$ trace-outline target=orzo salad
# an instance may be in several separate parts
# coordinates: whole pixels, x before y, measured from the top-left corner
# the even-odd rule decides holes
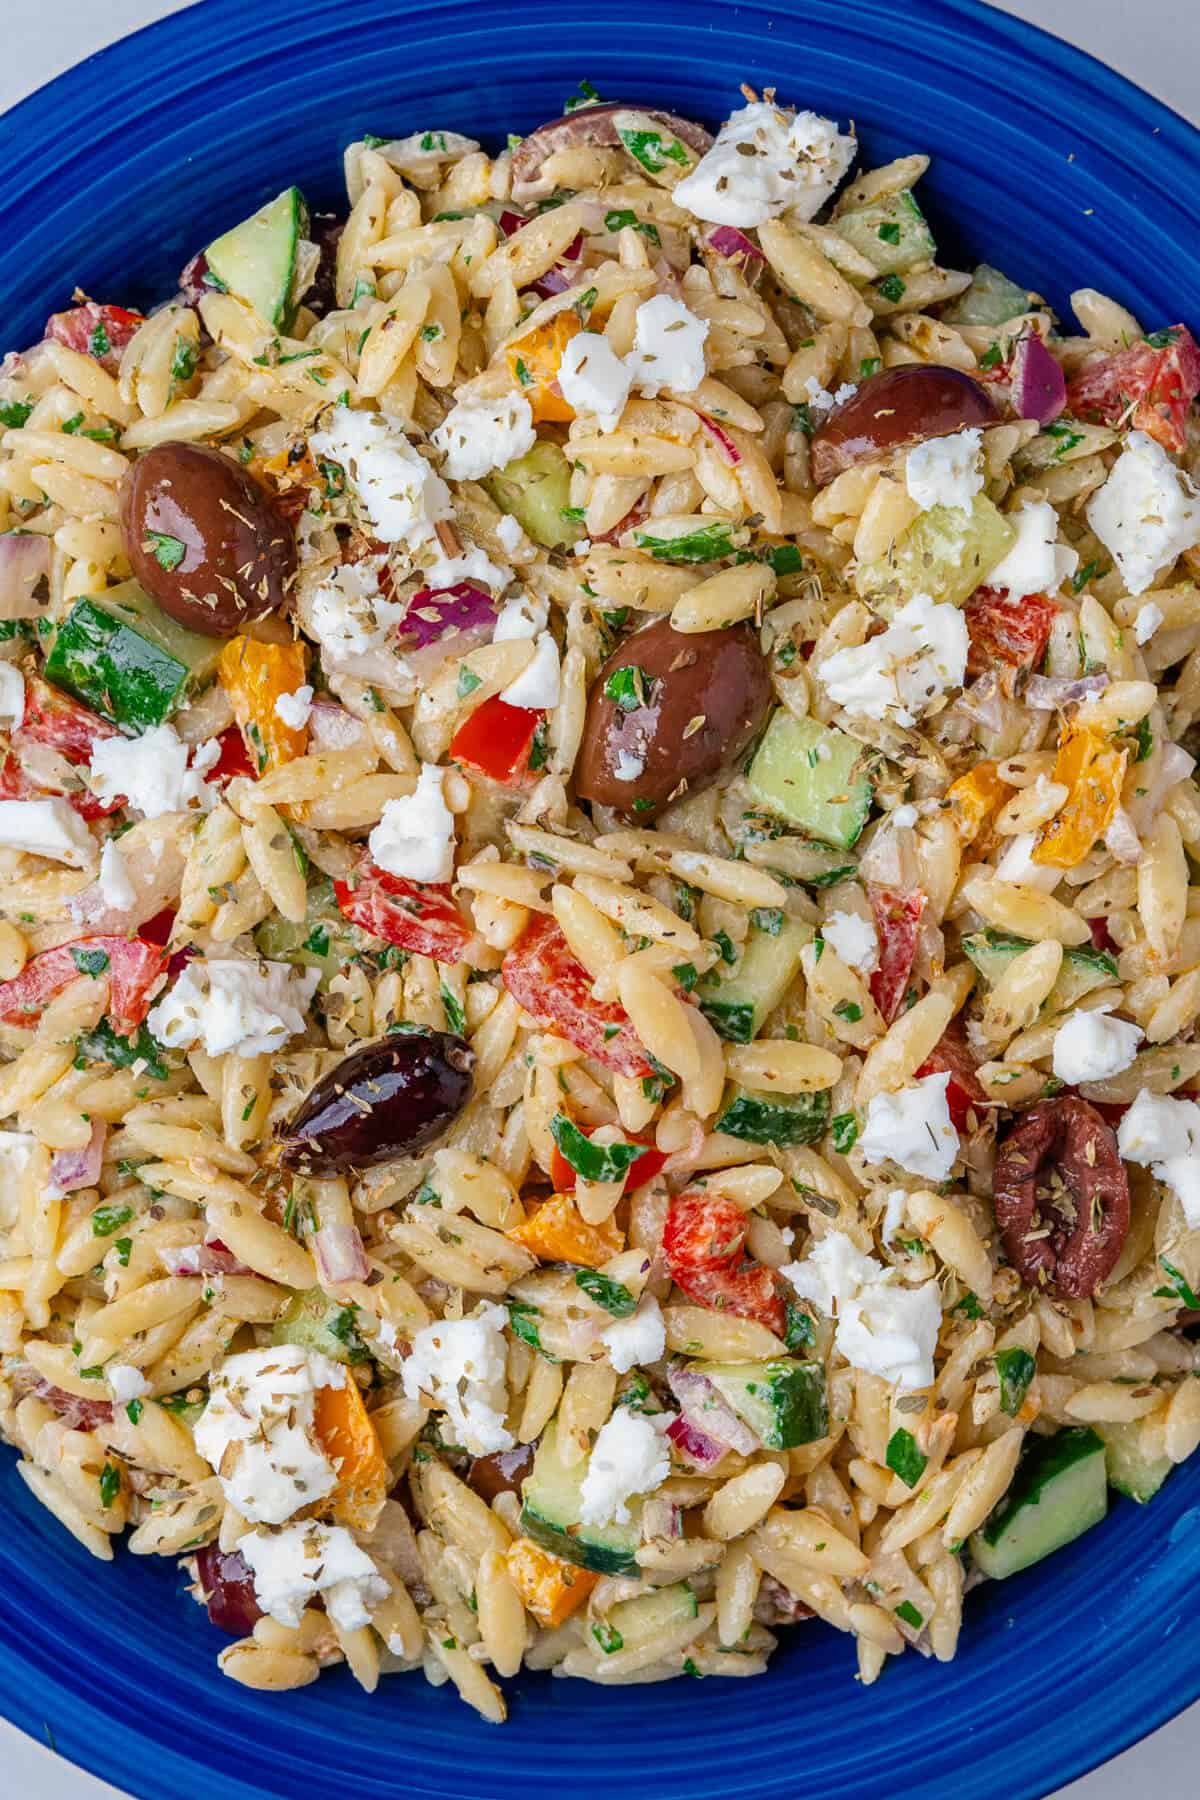
[[[1105,1518],[1111,1489],[1145,1504],[1200,1443],[1200,882],[1200,590],[1200,349],[1185,324],[1142,319],[1084,286],[1064,322],[1015,270],[944,268],[918,196],[925,155],[863,169],[853,129],[749,91],[717,133],[662,110],[600,99],[587,85],[565,114],[494,154],[448,129],[351,144],[344,215],[312,215],[291,188],[207,245],[147,315],[80,293],[0,369],[0,1425],[30,1490],[91,1554],[170,1556],[226,1642],[221,1668],[252,1688],[294,1689],[343,1661],[361,1685],[417,1669],[498,1722],[521,1666],[607,1683],[761,1673],[782,1630],[817,1618],[852,1636],[864,1683],[904,1652],[953,1657],[968,1589],[1033,1565]]]

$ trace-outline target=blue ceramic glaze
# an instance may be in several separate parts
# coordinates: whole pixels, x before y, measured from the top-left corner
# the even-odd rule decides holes
[[[356,135],[448,126],[495,143],[556,113],[583,76],[607,96],[649,100],[714,123],[738,103],[737,83],[776,84],[783,99],[858,122],[869,164],[915,149],[935,156],[923,193],[946,261],[985,257],[1064,307],[1072,286],[1096,285],[1159,326],[1194,308],[1200,220],[1200,135],[1148,97],[1071,47],[969,0],[744,0],[529,0],[519,8],[377,0],[206,0],[77,67],[0,120],[0,342],[30,342],[78,283],[98,298],[138,305],[164,296],[190,253],[293,180],[318,204],[340,201],[340,149]],[[856,1685],[850,1641],[813,1622],[787,1634],[766,1678],[603,1690],[533,1675],[510,1684],[511,1722],[498,1730],[417,1677],[391,1679],[369,1700],[342,1670],[293,1695],[259,1696],[220,1677],[214,1659],[222,1644],[168,1562],[119,1554],[115,1569],[95,1562],[32,1500],[2,1452],[0,1486],[10,1523],[0,1539],[0,1710],[28,1732],[143,1800],[526,1800],[537,1794],[636,1800],[1035,1800],[1128,1744],[1200,1695],[1200,1461],[1176,1474],[1149,1507],[1117,1499],[1105,1524],[1040,1568],[970,1595],[960,1657],[946,1668],[907,1655],[870,1691]]]

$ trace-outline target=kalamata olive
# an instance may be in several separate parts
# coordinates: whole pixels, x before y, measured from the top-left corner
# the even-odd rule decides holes
[[[235,1638],[248,1635],[263,1615],[257,1600],[252,1572],[239,1551],[223,1551],[216,1542],[204,1546],[196,1552],[196,1572],[211,1624]]]
[[[336,306],[336,266],[338,245],[345,227],[345,221],[338,214],[319,212],[311,215],[309,230],[310,237],[320,250],[320,260],[311,284],[300,298],[303,305],[321,319]]]
[[[926,439],[955,433],[963,428],[988,426],[999,421],[1000,412],[986,389],[969,375],[953,367],[914,364],[895,366],[865,379],[847,400],[830,412],[812,436],[810,451],[812,477],[822,487],[855,463],[876,458]]]
[[[280,1162],[284,1168],[307,1174],[329,1174],[386,1161],[421,1150],[442,1134],[462,1110],[472,1093],[474,1053],[459,1036],[420,1027],[408,1027],[355,1049],[311,1089],[281,1134]]]
[[[511,1449],[473,1458],[466,1478],[468,1486],[490,1505],[497,1495],[506,1492],[519,1492],[524,1478],[532,1467],[536,1444],[517,1444]]]
[[[551,184],[541,179],[542,166],[549,157],[561,150],[582,147],[610,148],[619,146],[621,141],[615,122],[617,115],[630,112],[640,113],[702,155],[712,146],[713,136],[703,126],[660,109],[639,108],[628,102],[614,102],[582,107],[560,118],[545,122],[526,136],[514,150],[512,160],[512,193],[517,202],[542,197],[551,190]]]
[[[294,528],[278,512],[267,489],[229,457],[210,447],[169,441],[150,449],[133,464],[122,485],[121,512],[127,553],[136,577],[167,614],[190,630],[211,637],[232,637],[248,622],[282,606],[297,564]]]
[[[725,629],[683,634],[662,618],[627,638],[605,661],[590,692],[576,775],[577,792],[585,799],[619,809],[644,824],[679,790],[693,791],[708,784],[749,745],[765,717],[772,697],[769,676],[755,628],[747,621]]]
[[[1027,1284],[1071,1299],[1093,1296],[1115,1267],[1130,1226],[1130,1197],[1128,1180],[1113,1131],[1093,1105],[1071,1094],[1042,1102],[1022,1116],[997,1151],[993,1180],[994,1210],[1008,1256]]]

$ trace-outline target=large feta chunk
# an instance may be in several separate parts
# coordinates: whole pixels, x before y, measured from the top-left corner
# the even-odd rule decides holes
[[[307,1008],[320,976],[316,969],[300,970],[289,964],[230,958],[192,959],[147,1018],[147,1024],[155,1037],[170,1048],[189,1049],[200,1045],[210,1057],[232,1052],[242,1056],[268,1055],[280,1049],[287,1040],[305,1029]]]
[[[1006,883],[1034,888],[1047,893],[1053,892],[1062,881],[1063,869],[1034,861],[1033,854],[1038,842],[1038,834],[1029,831],[1006,839],[1005,847],[996,865],[995,873],[998,879]]]
[[[294,692],[278,694],[273,709],[276,716],[291,730],[302,731],[307,727],[313,708],[315,690],[310,684],[302,684]]]
[[[445,453],[444,474],[454,480],[476,480],[522,456],[533,447],[536,437],[529,401],[518,392],[511,391],[494,399],[466,399],[455,404],[443,422],[432,434],[433,446]]]
[[[96,845],[86,825],[64,798],[56,797],[38,800],[0,800],[0,846],[38,855],[76,869],[86,869],[94,866],[96,859]]]
[[[489,1303],[472,1316],[459,1320],[440,1320],[419,1331],[413,1339],[410,1355],[404,1361],[402,1375],[404,1390],[410,1400],[417,1401],[424,1394],[446,1414],[452,1439],[476,1456],[511,1448],[515,1440],[505,1424],[507,1405],[506,1370],[507,1346],[504,1331],[508,1315],[503,1307]]]
[[[102,847],[98,881],[100,894],[106,906],[125,911],[133,907],[137,900],[137,892],[130,877],[120,845],[115,839],[109,839]]]
[[[947,1099],[949,1074],[940,1072],[923,1078],[894,1093],[873,1094],[868,1104],[867,1119],[858,1144],[864,1157],[871,1165],[891,1161],[911,1173],[937,1183],[947,1178],[957,1157],[960,1140],[950,1116]]]
[[[709,330],[708,322],[697,317],[682,301],[660,294],[640,305],[635,316],[634,345],[625,361],[633,382],[643,394],[652,397],[664,389],[685,393],[693,391],[706,376],[704,346]]]
[[[631,1498],[658,1488],[671,1472],[668,1442],[655,1419],[619,1405],[596,1436],[580,1491],[580,1522],[586,1525],[599,1526],[630,1521],[629,1502]]]
[[[561,673],[558,647],[554,638],[548,631],[543,631],[536,640],[533,658],[520,673],[501,691],[501,699],[510,705],[521,708],[550,710],[558,705],[561,689]]]
[[[424,763],[414,793],[386,802],[379,824],[371,832],[368,841],[370,853],[379,867],[394,875],[419,882],[442,883],[449,881],[453,873],[456,837],[454,816],[446,803],[444,792],[445,768]]]
[[[483,550],[476,546],[467,546],[451,557],[437,552],[432,560],[421,569],[422,578],[426,586],[436,591],[450,589],[461,583],[469,583],[486,588],[494,594],[502,592],[512,579],[511,570],[505,565],[495,563]]]
[[[123,799],[128,807],[148,818],[194,809],[209,810],[216,803],[217,793],[203,778],[219,758],[219,746],[202,745],[192,758],[190,746],[182,741],[170,723],[153,727],[134,739],[119,736],[98,740],[91,753],[90,782],[94,792],[107,803]]]
[[[1136,1024],[1111,1017],[1111,1006],[1106,1004],[1090,1010],[1079,1008],[1057,1030],[1053,1045],[1053,1068],[1056,1078],[1069,1085],[1105,1080],[1129,1067],[1134,1060],[1144,1034]]]
[[[1166,1184],[1179,1200],[1190,1228],[1200,1228],[1200,1103],[1154,1094],[1143,1088],[1118,1126],[1118,1149],[1124,1159],[1150,1169],[1156,1179]]]
[[[223,1358],[209,1376],[209,1400],[194,1429],[195,1447],[216,1472],[227,1501],[252,1523],[280,1524],[333,1490],[338,1476],[315,1435],[315,1403],[319,1387],[342,1387],[347,1376],[341,1365],[298,1345],[280,1345]]]
[[[901,1284],[897,1270],[885,1267],[876,1259],[858,1250],[846,1234],[832,1230],[819,1240],[804,1259],[784,1266],[780,1271],[800,1297],[811,1302],[821,1314],[836,1319],[835,1344],[840,1353],[856,1368],[879,1376],[905,1390],[929,1387],[934,1377],[933,1355],[941,1322],[941,1303],[936,1279],[911,1287]]]
[[[801,221],[812,219],[839,185],[854,158],[857,146],[855,136],[841,133],[835,122],[809,111],[794,114],[767,101],[751,103],[731,115],[700,162],[673,190],[672,199],[698,218],[718,224],[751,229],[786,211]]]
[[[900,610],[885,631],[862,645],[838,650],[817,665],[815,671],[830,700],[854,714],[911,727],[924,717],[948,689],[963,685],[969,643],[967,627],[962,612],[951,604],[934,602],[928,595],[917,594]]]
[[[1033,594],[1055,595],[1063,584],[1075,574],[1079,563],[1078,552],[1058,540],[1059,523],[1056,511],[1048,501],[1025,504],[1017,513],[1008,515],[1008,522],[1016,529],[1017,537],[1004,558],[988,575],[988,585],[1006,590],[1010,600],[1018,600]]]
[[[433,539],[436,521],[450,517],[450,495],[446,484],[406,438],[402,422],[383,413],[359,411],[339,404],[326,415],[326,425],[309,440],[316,457],[332,460],[344,469],[358,508],[370,526],[372,535],[386,543],[405,545],[410,551]]]
[[[526,590],[505,602],[497,616],[492,641],[499,642],[535,638],[546,629],[548,618],[548,603],[540,597]]]
[[[1128,594],[1143,594],[1183,552],[1200,544],[1200,499],[1189,479],[1158,442],[1142,431],[1132,431],[1106,481],[1086,505],[1086,517],[1094,533],[1115,560]]]
[[[862,973],[869,973],[877,968],[879,959],[879,945],[876,929],[872,921],[855,912],[836,910],[821,925],[821,935],[843,962]]]
[[[929,439],[917,444],[908,452],[905,463],[905,477],[908,496],[924,511],[939,505],[959,510],[968,510],[974,497],[982,489],[984,480],[981,457],[982,431],[978,428],[967,428],[953,434]]]
[[[658,1302],[652,1295],[644,1295],[635,1312],[626,1318],[617,1320],[599,1334],[616,1373],[624,1373],[636,1366],[648,1366],[660,1360],[665,1352],[665,1322]]]
[[[334,665],[387,647],[406,612],[408,604],[387,599],[380,589],[379,578],[385,559],[374,557],[340,565],[319,582],[306,597],[306,626]]]
[[[283,1626],[296,1630],[309,1600],[321,1596],[330,1619],[344,1631],[354,1631],[368,1624],[373,1611],[391,1591],[371,1559],[345,1527],[308,1519],[279,1530],[254,1532],[240,1538],[237,1547],[253,1575],[256,1598],[262,1610]]]
[[[600,334],[586,331],[577,333],[568,343],[561,359],[558,381],[564,400],[579,414],[594,416],[602,432],[615,429],[628,398],[634,375],[633,369],[617,356],[606,338]]]

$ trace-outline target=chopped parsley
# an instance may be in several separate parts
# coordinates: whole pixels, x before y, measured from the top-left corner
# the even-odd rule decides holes
[[[449,1030],[459,1036],[466,1036],[466,1020],[463,1006],[445,982],[441,982],[439,990]]]
[[[863,1008],[857,1003],[846,999],[837,1003],[833,1008],[834,1014],[849,1023],[857,1023],[863,1017]]]
[[[906,291],[906,284],[897,274],[890,274],[876,283],[878,292],[883,299],[891,304],[898,304]]]
[[[610,232],[617,232],[624,228],[632,228],[658,248],[661,244],[661,238],[658,229],[653,223],[640,221],[632,210],[626,209],[608,211],[605,216],[605,229]]]
[[[457,698],[462,699],[467,697],[482,684],[482,678],[464,664],[460,667],[457,682]]]
[[[583,1267],[576,1269],[575,1284],[595,1302],[616,1318],[620,1319],[628,1317],[636,1310],[637,1301],[633,1295],[624,1285],[613,1280],[594,1269]]]
[[[887,1446],[886,1457],[887,1466],[910,1488],[915,1488],[929,1460],[920,1450],[913,1434],[904,1428],[899,1428],[893,1434]]]
[[[74,1067],[83,1071],[96,1062],[104,1062],[115,1068],[125,1069],[140,1063],[144,1072],[161,1081],[168,1079],[169,1071],[162,1054],[162,1047],[143,1024],[132,1038],[119,1034],[108,1019],[103,1019],[93,1030],[82,1034],[76,1041]]]
[[[611,700],[624,712],[630,713],[646,705],[647,679],[645,671],[637,665],[625,665],[614,670],[605,681],[604,696]]]
[[[853,1147],[859,1135],[859,1126],[857,1117],[854,1111],[837,1115],[832,1119],[830,1129],[835,1149],[846,1155]]]
[[[127,1404],[126,1409],[127,1416],[132,1424],[136,1426],[140,1421],[144,1408],[141,1399],[133,1399]]]
[[[1020,1412],[1030,1385],[1036,1372],[1036,1364],[1032,1355],[1022,1348],[1014,1347],[997,1352],[995,1362],[1000,1384],[1001,1410],[1010,1417],[1014,1417]]]
[[[149,531],[147,539],[147,545],[160,567],[169,572],[179,567],[186,554],[186,545],[182,540],[169,534],[153,531]]]
[[[34,404],[32,400],[26,401],[12,401],[0,402],[0,423],[7,429],[19,429],[25,425],[34,410]]]
[[[120,1493],[121,1481],[119,1470],[111,1463],[105,1462],[98,1478],[101,1504],[104,1509],[110,1508]]]
[[[606,1146],[594,1143],[564,1114],[557,1114],[550,1122],[551,1134],[559,1151],[577,1175],[590,1182],[609,1182],[621,1180],[632,1166],[644,1153],[644,1145],[621,1142]]]
[[[1160,1256],[1159,1261],[1166,1272],[1172,1279],[1172,1284],[1154,1290],[1155,1297],[1173,1299],[1189,1310],[1200,1310],[1200,1299],[1192,1288],[1181,1270],[1164,1256]]]
[[[896,1616],[915,1630],[920,1630],[924,1623],[924,1618],[911,1601],[905,1600],[895,1607]]]
[[[533,1304],[509,1297],[505,1302],[509,1317],[509,1326],[515,1336],[538,1353],[545,1355],[541,1342],[538,1329],[534,1321],[540,1314],[540,1309]]]

